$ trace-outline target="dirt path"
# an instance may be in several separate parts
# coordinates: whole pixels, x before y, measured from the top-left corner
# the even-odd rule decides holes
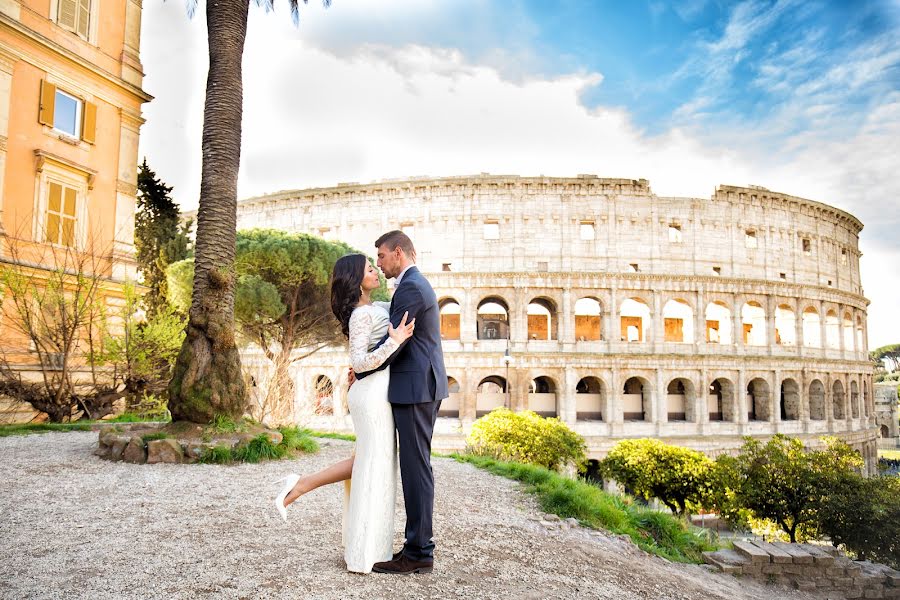
[[[294,461],[230,467],[206,465],[132,465],[102,461],[91,454],[96,445],[95,433],[55,433],[0,439],[0,597],[5,598],[323,598],[616,598],[739,599],[812,598],[803,594],[711,572],[702,566],[676,565],[648,555],[621,540],[577,527],[569,530],[548,530],[537,521],[541,514],[533,499],[521,492],[519,484],[448,459],[435,459],[437,494],[435,518],[436,566],[434,574],[405,577],[349,574],[344,569],[340,539],[342,487],[318,490],[293,505],[287,525],[278,520],[270,503],[278,486],[270,483],[289,471],[308,472],[350,455],[352,444],[328,440],[320,453]],[[397,526],[402,528],[402,506],[398,504]]]

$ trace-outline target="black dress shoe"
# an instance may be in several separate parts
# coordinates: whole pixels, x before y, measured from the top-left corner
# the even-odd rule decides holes
[[[399,558],[386,562],[377,563],[373,566],[372,571],[377,573],[394,574],[400,574],[405,575],[415,573],[431,573],[433,570],[433,561],[415,561],[401,554]]]

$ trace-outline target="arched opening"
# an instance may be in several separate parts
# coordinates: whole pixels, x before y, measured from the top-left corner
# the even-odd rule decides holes
[[[869,408],[870,401],[868,385],[866,381],[864,381],[863,386],[863,412],[866,417],[871,416]]]
[[[856,338],[856,352],[865,352],[864,337],[863,326],[861,317],[857,317]]]
[[[590,376],[581,379],[576,386],[576,420],[585,420],[602,421],[606,397],[605,390],[605,384],[599,378]]]
[[[578,300],[575,305],[575,332],[576,340],[581,341],[597,341],[602,340],[602,308],[600,303],[596,298],[586,297]]]
[[[826,347],[832,350],[836,350],[840,348],[840,324],[837,313],[833,310],[829,310],[826,315]]]
[[[455,378],[448,376],[448,388],[449,396],[442,401],[439,409],[438,416],[441,417],[458,418],[460,410],[460,400],[462,395],[460,391],[460,385]]]
[[[803,339],[805,347],[814,348],[822,348],[821,329],[821,322],[820,317],[816,309],[812,307],[807,307],[803,312],[802,318],[803,320]]]
[[[621,328],[621,340],[631,342],[646,342],[646,332],[649,331],[650,323],[650,310],[648,305],[642,300],[638,298],[630,298],[622,301],[620,322]]]
[[[690,305],[686,301],[679,299],[668,300],[663,308],[664,328],[664,338],[666,342],[686,343],[692,343],[694,340],[694,326],[693,311]]]
[[[334,387],[331,379],[324,375],[320,375],[316,377],[314,384],[314,411],[316,415],[332,415],[334,412]]]
[[[820,380],[816,379],[810,383],[809,390],[809,398],[810,420],[822,420],[826,419],[825,390],[824,384]]]
[[[762,346],[766,345],[766,316],[765,311],[759,303],[753,301],[744,304],[742,310],[742,320],[744,344],[751,346]]]
[[[492,375],[481,380],[476,391],[476,417],[484,416],[494,409],[505,406],[507,394],[505,393],[507,384],[503,377]]]
[[[748,383],[747,393],[748,421],[769,421],[771,417],[770,410],[770,390],[768,382],[761,378],[755,378]]]
[[[527,331],[529,340],[542,340],[544,341],[557,339],[557,333],[556,328],[557,324],[556,309],[555,304],[547,298],[536,298],[530,302],[527,308]]]
[[[880,431],[880,437],[882,438],[886,438],[890,437],[889,428],[885,425],[881,425],[879,429]]]
[[[792,346],[796,345],[796,318],[793,310],[789,305],[783,304],[777,307],[775,313],[775,342],[780,345],[787,346]]]
[[[851,352],[854,348],[854,332],[851,314],[848,312],[844,314],[842,325],[843,333],[844,349]]]
[[[711,302],[707,307],[705,312],[706,326],[706,339],[707,343],[720,344],[733,344],[732,319],[731,311],[723,302]]]
[[[710,384],[707,404],[709,417],[709,421],[722,421],[735,422],[737,419],[737,411],[735,403],[734,386],[732,382],[725,378],[718,378]]]
[[[780,392],[780,415],[782,421],[800,420],[800,408],[801,400],[799,384],[794,380],[789,378],[782,381]]]
[[[857,382],[853,379],[850,383],[851,409],[851,417],[855,419],[859,418],[860,414],[859,405],[859,390]]]
[[[481,301],[477,309],[477,336],[479,340],[502,339],[509,339],[509,311],[508,306],[502,298],[496,297],[490,297]]]
[[[637,421],[650,421],[650,409],[652,401],[650,385],[648,381],[640,377],[631,377],[625,381],[623,388],[623,416],[624,420]]]
[[[557,403],[556,384],[550,377],[540,376],[530,382],[529,386],[528,409],[533,411],[539,415],[545,417],[553,417],[557,416]]]
[[[460,332],[461,310],[459,303],[454,298],[446,298],[439,301],[440,313],[440,326],[441,338],[445,340],[460,340]]]
[[[695,422],[694,408],[696,400],[695,386],[689,379],[683,378],[675,378],[667,385],[667,421],[686,421]]]
[[[843,385],[841,381],[835,380],[832,386],[832,394],[833,398],[832,402],[833,416],[834,419],[846,419],[845,410],[845,394]]]

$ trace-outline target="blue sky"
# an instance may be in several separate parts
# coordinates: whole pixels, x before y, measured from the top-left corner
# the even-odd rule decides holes
[[[337,0],[326,10],[315,0],[301,8],[300,27],[293,27],[284,0],[275,0],[274,15],[252,5],[244,62],[245,115],[239,195],[245,197],[286,189],[420,175],[464,175],[478,172],[647,178],[656,194],[709,198],[717,184],[758,185],[847,209],[862,220],[863,280],[870,306],[870,346],[900,341],[900,30],[900,0],[813,1],[803,0],[685,0],[678,2],[630,0]],[[146,107],[140,149],[187,209],[195,207],[199,188],[200,137],[207,56],[203,10],[189,20],[179,2],[145,1],[142,52],[146,89],[157,98]]]

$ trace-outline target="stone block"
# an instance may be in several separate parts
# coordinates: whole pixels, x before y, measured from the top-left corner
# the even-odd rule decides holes
[[[772,545],[782,551],[790,555],[794,564],[814,564],[814,557],[797,544],[791,544],[783,542],[773,542]]]
[[[800,591],[812,591],[816,590],[816,586],[815,582],[807,581],[797,581],[795,585],[796,589]]]
[[[742,574],[753,577],[758,577],[762,575],[762,569],[766,566],[759,563],[749,563],[742,567]]]
[[[770,543],[761,541],[754,541],[753,544],[765,552],[771,557],[771,561],[775,563],[786,564],[792,563],[792,556],[774,545]]]
[[[788,574],[797,575],[804,575],[805,566],[797,564],[784,564],[782,567],[784,573]]]
[[[894,587],[900,588],[900,572],[894,571],[886,575],[887,581],[888,584]]]
[[[121,460],[125,449],[128,443],[128,439],[117,436],[110,447],[110,452],[108,458],[112,460]]]
[[[824,570],[826,576],[831,577],[844,577],[847,575],[846,571],[843,567],[833,566],[832,567],[828,567]]]
[[[801,548],[814,557],[814,564],[825,567],[833,565],[835,560],[835,557],[822,549],[822,547],[810,544],[802,544]]]
[[[754,563],[769,563],[770,559],[769,554],[752,543],[744,541],[735,541],[733,544],[735,551],[744,556]]]
[[[855,587],[844,591],[844,595],[847,599],[852,600],[862,598],[863,592],[863,588]]]
[[[885,598],[900,598],[900,587],[888,587],[883,590]]]
[[[126,462],[137,464],[141,464],[146,462],[146,456],[143,439],[139,436],[133,436],[128,443],[122,454],[122,459]]]
[[[855,582],[854,578],[848,577],[839,577],[832,579],[832,581],[834,586],[841,589],[847,589],[854,586]]]
[[[884,593],[883,589],[879,587],[880,588],[868,588],[864,591],[863,598],[872,598],[877,599],[884,598]]]
[[[153,440],[148,443],[147,450],[147,464],[164,463],[170,463],[179,464],[183,462],[184,454],[180,445],[175,439],[162,439],[158,440]]]
[[[783,572],[783,565],[771,563],[767,565],[763,565],[762,569],[762,573],[769,575],[781,575]]]

